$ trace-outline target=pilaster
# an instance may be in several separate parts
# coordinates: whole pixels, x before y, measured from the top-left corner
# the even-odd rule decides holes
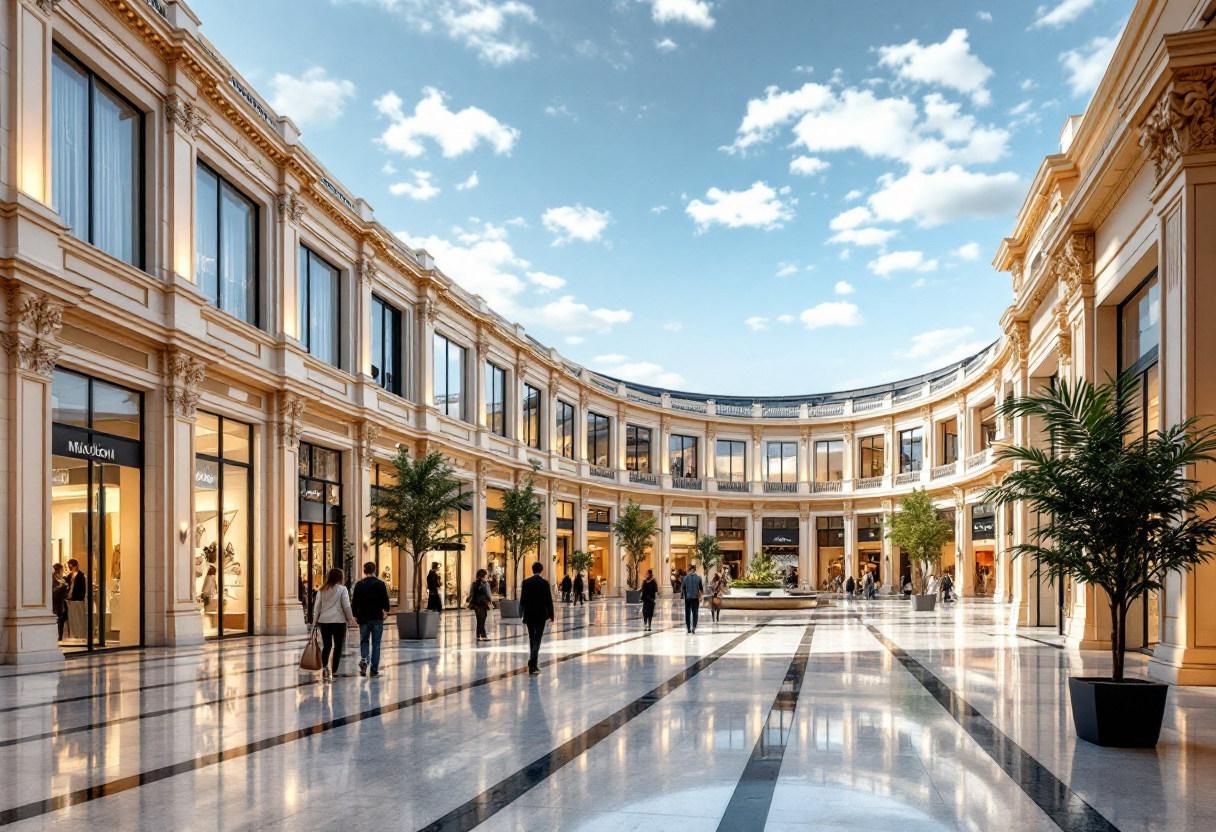
[[[266,631],[271,634],[297,634],[305,631],[304,613],[299,597],[298,533],[299,449],[303,429],[301,420],[307,403],[301,394],[281,390],[277,396],[276,420],[274,426],[275,442],[267,442],[269,459],[268,528],[266,536],[266,589],[264,595]],[[408,556],[402,553],[394,567],[403,594],[405,590],[403,566]]]

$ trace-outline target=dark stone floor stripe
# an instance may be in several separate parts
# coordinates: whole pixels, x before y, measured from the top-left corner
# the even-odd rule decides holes
[[[562,745],[554,749],[447,814],[422,828],[419,832],[468,832],[509,806],[533,788],[652,707],[668,695],[702,672],[764,627],[764,623],[754,626],[668,680]]]
[[[789,666],[784,680],[775,698],[748,762],[742,774],[718,827],[718,832],[764,832],[788,740],[808,663],[815,626],[813,622],[806,627],[802,640]]]
[[[101,798],[114,795],[174,777],[271,749],[350,725],[392,713],[526,673],[525,665],[436,691],[394,702],[239,746],[88,787],[53,797],[0,811],[0,827]],[[548,667],[652,636],[661,630],[618,640],[608,644],[541,662],[541,667]]]
[[[874,636],[937,701],[966,732],[1051,819],[1063,832],[1119,832],[1118,828],[1058,778],[1046,767],[1007,736],[978,710],[875,627],[867,622],[861,622]]]

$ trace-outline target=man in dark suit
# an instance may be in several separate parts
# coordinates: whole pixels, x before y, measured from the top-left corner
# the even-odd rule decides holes
[[[543,570],[543,565],[539,561],[532,564],[533,576],[522,581],[521,588],[520,601],[523,620],[528,629],[530,650],[528,668],[531,675],[539,674],[538,657],[546,622],[553,622],[555,617],[552,591],[549,582],[539,575]]]

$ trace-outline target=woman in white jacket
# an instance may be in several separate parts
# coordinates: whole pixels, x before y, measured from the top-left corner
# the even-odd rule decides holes
[[[344,574],[341,569],[333,568],[329,572],[325,583],[317,594],[314,603],[313,618],[320,630],[323,642],[322,659],[322,680],[331,680],[337,675],[343,650],[347,627],[356,623],[352,612],[348,590],[344,585]],[[326,667],[332,654],[332,668]]]

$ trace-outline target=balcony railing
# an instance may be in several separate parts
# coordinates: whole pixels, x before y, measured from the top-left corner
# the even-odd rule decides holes
[[[816,482],[812,483],[812,491],[815,493],[842,492],[843,485],[843,481],[828,481],[826,482]]]
[[[921,473],[918,471],[911,471],[896,475],[895,482],[896,485],[905,485],[919,482],[921,478]]]
[[[764,493],[797,493],[797,483],[791,482],[765,482],[764,483]]]
[[[885,404],[885,398],[872,398],[863,400],[855,400],[853,404],[853,409],[854,413],[864,412],[879,409]]]
[[[717,416],[718,415],[746,418],[753,416],[753,408],[749,405],[724,404],[718,403],[715,408]]]
[[[596,376],[592,375],[591,378],[593,384],[602,389],[615,395],[617,392],[617,386],[606,381]]]
[[[990,461],[991,449],[987,448],[977,453],[971,455],[966,458],[966,468],[968,471],[982,466],[986,464]]]
[[[883,476],[856,479],[855,490],[868,490],[881,488],[883,484]]]
[[[701,478],[685,477],[672,477],[672,488],[691,490],[702,490],[703,486],[703,482]]]
[[[845,406],[844,402],[832,403],[814,406],[808,409],[808,413],[810,417],[827,417],[840,416],[844,414]]]
[[[612,469],[595,466],[590,466],[590,475],[606,479],[614,480],[616,475]]]
[[[743,481],[716,479],[717,487],[718,492],[730,492],[745,493],[750,491],[750,483]]]
[[[791,406],[781,405],[764,405],[762,409],[762,414],[764,418],[774,418],[795,419],[800,417],[800,407],[796,405]]]
[[[707,406],[705,402],[701,402],[679,399],[671,399],[671,409],[702,414],[707,413]]]
[[[931,471],[931,479],[937,479],[955,475],[957,468],[957,462],[950,463],[934,467]]]
[[[934,393],[947,388],[953,385],[957,379],[957,374],[952,374],[950,375],[933,381],[930,386],[930,392]]]
[[[630,401],[657,406],[661,406],[662,401],[660,397],[655,396],[629,388],[627,390],[627,397]]]
[[[923,388],[918,387],[910,390],[904,390],[894,396],[893,403],[898,404],[917,399],[921,397],[923,393]]]
[[[634,484],[639,484],[657,486],[658,482],[657,474],[645,473],[634,471],[630,471],[629,478],[630,482]]]

